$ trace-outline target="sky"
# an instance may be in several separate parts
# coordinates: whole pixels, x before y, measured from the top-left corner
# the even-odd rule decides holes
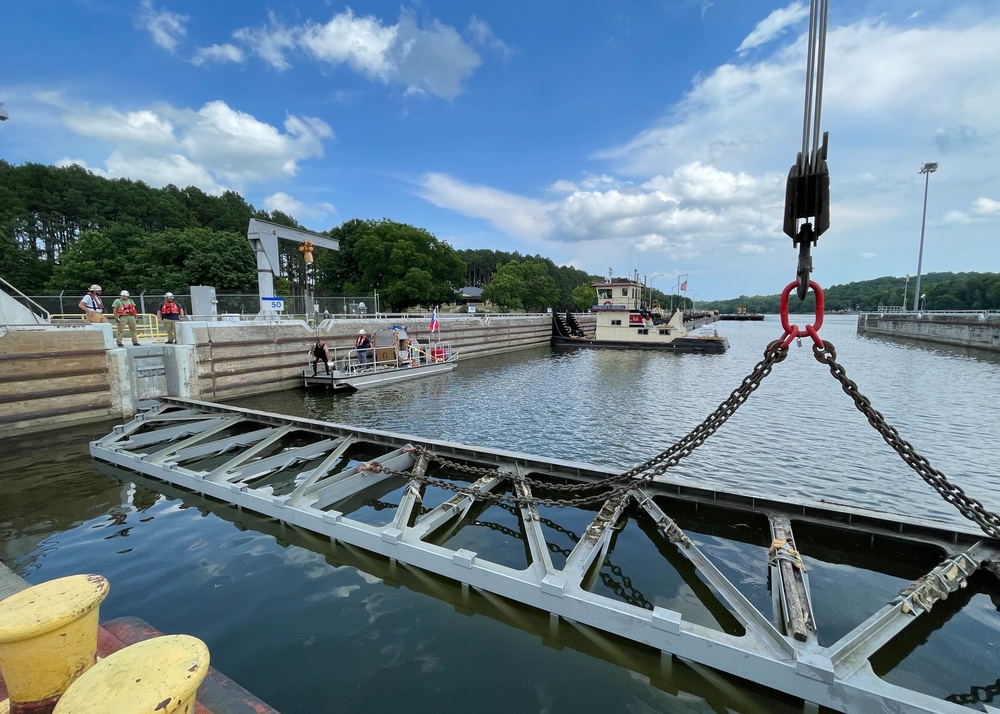
[[[139,179],[153,186],[196,186],[211,194],[234,189],[257,209],[284,211],[312,231],[328,230],[352,219],[388,219],[424,228],[456,249],[491,249],[543,256],[597,275],[633,275],[668,293],[687,275],[687,296],[697,301],[779,293],[795,276],[797,253],[782,227],[786,177],[802,145],[809,3],[762,0],[510,0],[500,3],[436,0],[343,3],[318,0],[34,0],[0,8],[0,98],[10,118],[0,124],[0,158],[14,164],[80,165],[103,177]],[[830,0],[820,130],[829,132],[830,228],[813,248],[814,280],[824,287],[884,276],[917,276],[925,188],[928,192],[921,272],[1000,272],[1000,7],[996,0]],[[940,164],[935,174],[920,175],[926,161]]]

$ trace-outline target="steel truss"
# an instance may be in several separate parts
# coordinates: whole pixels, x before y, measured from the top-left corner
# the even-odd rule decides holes
[[[553,563],[539,511],[531,501],[531,487],[521,477],[563,483],[600,482],[617,474],[612,468],[544,458],[176,398],[167,398],[90,446],[94,458],[370,552],[471,586],[488,596],[497,595],[751,681],[802,699],[807,711],[822,706],[841,712],[955,713],[970,711],[966,707],[889,683],[876,675],[869,659],[983,566],[996,575],[1000,544],[970,529],[854,508],[763,499],[752,495],[701,489],[659,478],[634,490],[616,494],[596,510],[595,516],[558,568]],[[946,554],[937,566],[831,646],[820,646],[809,587],[808,564],[795,546],[794,523],[815,524],[938,548]],[[609,550],[615,526],[627,512],[642,513],[655,523],[661,546],[675,548],[741,626],[744,634],[736,635],[690,621],[680,612],[643,602],[637,604],[592,592],[589,587]],[[774,611],[762,613],[675,522],[661,504],[677,500],[766,517],[773,537],[767,560],[759,564],[771,584]],[[492,562],[465,548],[452,549],[435,542],[434,534],[460,529],[477,507],[508,488],[502,475],[513,476],[515,505],[530,564],[522,570]],[[421,507],[425,496],[420,481],[436,456],[494,470],[432,507]],[[386,498],[392,493],[399,499],[388,525],[372,525],[352,518],[350,507],[364,497]],[[359,444],[380,455],[360,464],[347,457]],[[981,703],[981,710],[1000,714],[1000,710]],[[411,473],[408,483],[391,471]],[[376,460],[386,471],[369,468]]]

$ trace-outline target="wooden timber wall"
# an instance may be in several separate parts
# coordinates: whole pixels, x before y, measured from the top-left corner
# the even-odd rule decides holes
[[[177,327],[179,344],[116,348],[110,325],[59,327],[0,326],[0,437],[42,431],[85,422],[131,417],[142,400],[167,395],[216,401],[299,387],[301,370],[308,364],[308,350],[319,335],[332,347],[351,348],[360,328],[372,331],[399,323],[428,344],[427,320],[326,320],[312,330],[303,322],[180,322]],[[550,344],[551,324],[549,316],[472,316],[441,319],[442,335],[459,352],[459,361]]]
[[[53,429],[64,425],[111,418],[122,415],[120,361],[109,358],[105,332],[98,327],[51,329],[0,330],[0,437],[15,433]]]

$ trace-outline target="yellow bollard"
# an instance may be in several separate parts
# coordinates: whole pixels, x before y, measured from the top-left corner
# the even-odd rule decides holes
[[[109,711],[118,714],[193,714],[195,706],[197,690],[209,671],[209,650],[202,641],[189,635],[165,635],[136,643],[113,653],[100,661],[72,684],[56,705],[53,714],[102,714]]]
[[[73,681],[94,664],[96,657],[99,606],[109,592],[108,580],[98,575],[75,575],[50,581],[25,589],[0,601],[0,667],[10,695],[10,714],[50,712],[58,699]]]

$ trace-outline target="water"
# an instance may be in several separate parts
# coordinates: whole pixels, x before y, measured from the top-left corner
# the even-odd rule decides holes
[[[112,424],[93,424],[84,428],[20,438],[8,448],[0,481],[0,559],[32,583],[79,572],[101,572],[113,585],[101,617],[138,615],[162,631],[192,633],[208,642],[214,665],[282,712],[482,711],[489,712],[669,711],[674,712],[794,712],[787,699],[703,669],[676,663],[672,673],[663,670],[657,653],[561,624],[553,630],[546,615],[474,594],[466,597],[451,583],[212,504],[141,479],[118,480],[95,468],[86,452],[88,440],[106,434]],[[781,330],[775,317],[761,323],[719,323],[732,348],[722,356],[591,350],[557,351],[546,348],[461,363],[453,374],[351,395],[296,390],[235,401],[239,406],[626,468],[659,452],[689,432],[740,384]],[[891,451],[805,344],[780,364],[721,430],[670,473],[700,485],[850,504],[955,522],[965,521]],[[992,510],[1000,510],[1000,486],[992,476],[1000,416],[992,401],[1000,391],[1000,357],[856,336],[854,317],[830,317],[820,333],[837,346],[838,360],[885,418],[933,464]],[[947,689],[918,650],[902,662],[888,662],[896,681],[940,696],[995,682],[995,650],[954,653],[965,679]],[[920,636],[934,640],[946,632],[997,629],[998,609],[978,581],[962,593],[962,612],[939,614]],[[639,576],[645,554],[623,539],[615,553],[623,570]],[[839,573],[836,562],[817,562],[813,586]]]

